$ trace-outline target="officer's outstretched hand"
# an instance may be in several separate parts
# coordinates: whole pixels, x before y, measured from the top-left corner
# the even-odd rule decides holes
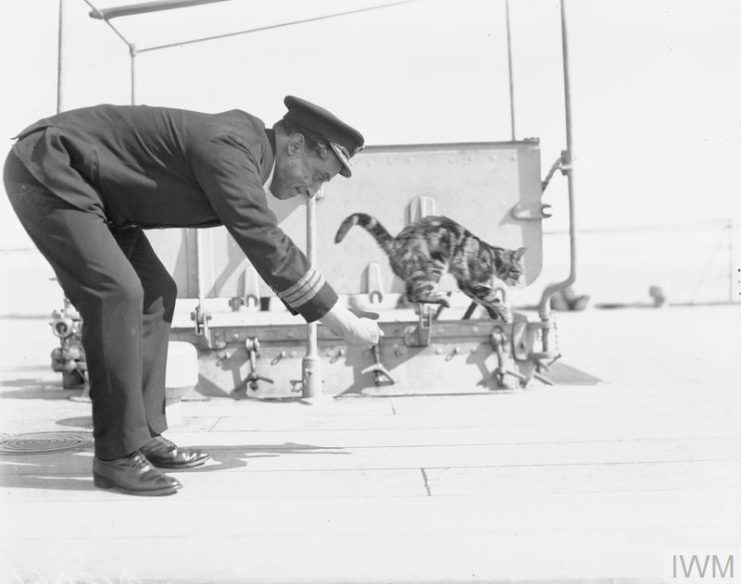
[[[383,333],[380,329],[375,321],[368,318],[360,318],[338,302],[320,321],[334,333],[340,336],[349,344],[369,347],[378,343]]]

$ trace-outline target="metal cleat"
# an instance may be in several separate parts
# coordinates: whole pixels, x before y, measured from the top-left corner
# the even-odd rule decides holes
[[[212,318],[210,314],[204,311],[203,304],[199,303],[190,315],[191,320],[194,321],[194,327],[196,335],[203,337],[207,348],[211,348],[212,347],[209,322]]]
[[[385,385],[391,385],[395,384],[395,381],[389,372],[381,362],[380,353],[380,345],[374,345],[370,350],[373,356],[375,363],[362,371],[362,374],[373,373],[374,383],[376,386]],[[386,383],[384,383],[384,378],[386,379]]]
[[[247,376],[238,386],[234,388],[233,393],[237,394],[249,387],[249,389],[255,391],[259,389],[259,382],[262,381],[273,384],[274,380],[268,377],[261,375],[257,372],[256,361],[256,357],[259,355],[260,345],[258,337],[245,339],[245,348],[248,354],[250,366],[250,370]]]

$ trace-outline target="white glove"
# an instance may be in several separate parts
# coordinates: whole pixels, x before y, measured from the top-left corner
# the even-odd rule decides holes
[[[359,318],[349,310],[337,302],[331,310],[320,319],[320,322],[326,326],[335,334],[342,337],[349,344],[369,347],[378,343],[383,333],[380,329],[375,321],[368,318]]]

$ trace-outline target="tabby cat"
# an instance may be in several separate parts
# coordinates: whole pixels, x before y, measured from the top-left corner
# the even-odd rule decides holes
[[[527,248],[510,250],[490,245],[477,237],[458,223],[444,216],[427,216],[405,227],[396,237],[392,237],[382,224],[368,214],[354,213],[343,221],[335,235],[335,243],[340,243],[352,226],[359,225],[369,232],[388,256],[393,272],[405,282],[407,300],[417,303],[434,303],[449,307],[448,297],[438,289],[438,283],[446,270],[454,276],[461,291],[485,308],[492,318],[510,323],[512,315],[491,285],[492,275],[508,285],[518,284],[524,272],[520,261]]]

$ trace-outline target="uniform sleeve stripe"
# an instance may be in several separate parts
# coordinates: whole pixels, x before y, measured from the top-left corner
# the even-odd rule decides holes
[[[297,308],[309,301],[314,297],[325,284],[324,278],[313,266],[298,282],[285,291],[279,293],[280,297],[293,308]]]
[[[280,297],[287,298],[293,295],[304,287],[309,279],[315,273],[317,273],[317,271],[314,267],[310,267],[309,269],[300,280],[290,287],[284,291],[279,293]]]
[[[316,270],[312,270],[311,276],[304,282],[300,288],[294,290],[292,293],[284,295],[284,299],[290,304],[294,305],[299,305],[303,303],[301,300],[308,293],[312,290],[315,283],[321,276]]]
[[[312,277],[306,282],[302,288],[296,291],[290,296],[285,298],[286,302],[295,308],[297,308],[309,301],[314,297],[324,284],[324,279],[319,273],[315,271]]]
[[[322,288],[325,284],[325,280],[323,276],[319,275],[318,279],[312,284],[311,289],[306,292],[303,296],[296,301],[296,307],[300,306],[308,302],[314,298]]]

